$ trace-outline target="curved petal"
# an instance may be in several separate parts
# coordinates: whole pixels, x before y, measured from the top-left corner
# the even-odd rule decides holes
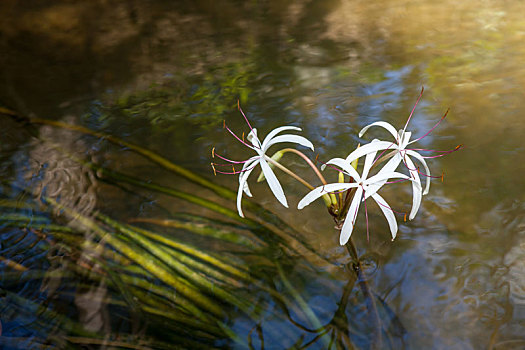
[[[244,190],[247,183],[247,180],[250,174],[253,170],[256,167],[254,167],[241,174],[239,181],[240,182],[238,191],[237,196],[237,207],[239,216],[244,217],[241,206],[242,196]]]
[[[359,137],[362,137],[363,135],[370,127],[375,126],[380,126],[386,129],[393,135],[394,139],[398,140],[398,133],[395,127],[388,123],[383,121],[379,121],[370,124],[364,127],[359,133]]]
[[[267,149],[268,147],[267,145],[274,136],[281,132],[285,130],[290,130],[301,131],[302,129],[298,127],[292,126],[282,126],[274,129],[268,133],[263,142],[261,148],[263,149]]]
[[[358,148],[352,152],[346,157],[346,161],[351,163],[353,161],[369,153],[392,149],[393,150],[398,148],[398,145],[395,143],[387,141],[381,141],[377,140],[376,142],[366,144]]]
[[[298,204],[298,209],[302,209],[309,204],[323,195],[328,193],[337,191],[341,191],[356,187],[359,185],[355,183],[333,183],[329,184],[315,188],[303,197]]]
[[[246,169],[253,165],[254,168],[256,166],[256,162],[259,158],[258,156],[254,156],[249,159],[244,163],[243,167],[239,176],[239,184],[241,184],[241,181],[242,175],[246,173]],[[252,197],[247,181],[244,181],[244,185],[243,187],[244,193],[250,197]]]
[[[283,135],[277,136],[273,138],[266,143],[263,143],[263,151],[265,151],[271,146],[277,143],[285,142],[289,142],[298,144],[311,149],[313,151],[314,151],[314,147],[313,145],[309,140],[302,136],[296,135],[290,135],[286,134],[288,135]]]
[[[326,165],[334,165],[342,169],[351,177],[357,182],[361,181],[361,177],[357,172],[352,166],[351,164],[344,159],[340,158],[333,158],[326,162]]]
[[[251,142],[253,146],[257,149],[261,149],[261,145],[257,135],[257,129],[255,128],[253,128],[247,136],[247,140]]]
[[[379,173],[375,175],[364,181],[365,184],[370,185],[376,184],[389,179],[394,178],[398,178],[403,179],[412,180],[410,177],[404,174],[397,172],[379,172]]]
[[[406,156],[405,160],[409,169],[411,176],[414,181],[412,181],[413,201],[411,211],[409,216],[409,220],[411,220],[415,217],[420,206],[422,197],[421,182],[418,173],[414,164],[410,158]]]
[[[379,206],[385,217],[389,225],[392,237],[392,240],[394,240],[397,234],[398,228],[397,220],[396,219],[392,209],[391,208],[388,204],[379,194],[376,193],[372,195],[372,197],[376,202]]]
[[[349,240],[353,230],[357,216],[357,214],[362,197],[363,191],[362,187],[358,187],[350,206],[346,217],[345,221],[341,230],[340,239],[340,245],[345,245]]]
[[[430,174],[431,176],[430,170],[427,165],[425,159],[418,153],[414,151],[410,150],[406,150],[406,153],[411,156],[415,157],[420,163],[422,163],[425,169],[426,173],[426,184],[424,192],[423,190],[423,195],[424,195],[428,194],[430,186]]]
[[[380,177],[374,178],[373,177],[365,181],[367,186],[365,193],[365,199],[366,199],[376,192],[387,182],[389,178],[384,179],[379,181]],[[386,163],[376,175],[391,173],[395,172],[395,171],[402,159],[401,154],[397,153]]]
[[[261,166],[262,171],[272,192],[279,202],[288,209],[287,201],[282,188],[276,176],[273,171],[267,163],[265,159],[261,158],[259,163]]]
[[[371,168],[373,164],[377,152],[371,152],[366,155],[364,164],[361,176],[361,179],[366,179]],[[372,142],[372,144],[376,143],[378,142]]]

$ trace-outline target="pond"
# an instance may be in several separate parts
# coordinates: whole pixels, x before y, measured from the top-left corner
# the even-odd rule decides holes
[[[0,131],[0,343],[3,349],[120,349],[223,348],[246,349],[525,349],[525,148],[522,141],[525,134],[525,3],[518,1],[288,1],[90,1],[42,1],[30,4],[9,0],[0,3],[0,117],[3,125]],[[218,156],[244,160],[256,154],[233,137],[228,129],[243,138],[255,127],[261,139],[276,127],[288,125],[302,128],[282,133],[300,135],[313,142],[315,150],[288,143],[317,164],[346,155],[375,138],[386,139],[392,135],[376,126],[359,137],[361,128],[382,120],[403,128],[424,86],[424,91],[408,125],[416,140],[427,133],[448,112],[439,125],[417,143],[418,148],[455,152],[427,160],[434,178],[414,220],[403,220],[403,213],[411,211],[413,188],[408,183],[382,187],[381,196],[395,209],[398,228],[394,241],[382,211],[371,199],[361,206],[349,245],[340,246],[340,233],[321,199],[298,211],[296,206],[309,190],[279,169],[273,169],[286,195],[288,210],[275,198],[266,181],[257,183],[258,168],[248,180],[253,197],[242,197],[245,219],[238,216],[236,204],[239,176],[216,173],[241,170],[209,165],[222,162]],[[278,161],[318,187],[322,183],[301,158],[289,153]],[[339,181],[336,170],[321,171],[329,183]],[[276,144],[267,155],[280,149]],[[238,109],[240,105],[251,127]]]

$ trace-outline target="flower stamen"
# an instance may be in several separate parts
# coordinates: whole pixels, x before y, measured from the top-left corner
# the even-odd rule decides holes
[[[240,101],[238,99],[238,108],[241,113],[243,116],[249,127],[252,132],[253,130],[253,129],[242,109],[240,105]]]
[[[247,162],[249,160],[239,161],[235,161],[222,156],[219,154],[213,151],[212,156],[216,156],[221,159],[230,163],[241,164],[243,164]]]
[[[224,174],[227,175],[234,175],[243,173],[250,170],[256,166],[257,165],[252,166],[252,167],[237,171],[234,166],[233,164],[225,164],[211,163],[214,173]],[[232,167],[232,171],[230,172],[221,171],[216,169],[215,166],[230,166]]]
[[[403,134],[405,132],[410,120],[415,110],[415,109],[419,102],[422,96],[424,91],[424,88],[423,85],[419,96],[408,118],[404,128],[403,130]]]
[[[236,135],[224,122],[224,128],[226,128],[230,133],[231,134],[240,142],[246,146],[253,149],[253,146],[249,145],[243,140]]]
[[[411,143],[415,142],[422,139],[431,133],[445,118],[450,110],[450,108],[448,108],[444,115],[440,118],[440,119],[427,133],[420,137],[411,141]]]
[[[422,172],[418,166],[417,169],[418,174],[422,175],[429,178],[434,178],[438,179],[438,178],[442,180],[443,183],[444,172],[443,171],[442,175],[438,176],[433,176]]]

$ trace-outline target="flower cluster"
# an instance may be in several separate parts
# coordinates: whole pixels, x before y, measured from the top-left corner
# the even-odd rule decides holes
[[[280,143],[294,143],[314,150],[313,144],[303,136],[292,134],[280,134],[284,131],[302,131],[296,126],[281,126],[270,132],[261,143],[258,137],[256,129],[252,127],[239,105],[239,109],[250,129],[247,139],[238,136],[224,124],[225,128],[242,144],[254,151],[257,154],[244,161],[237,161],[229,159],[212,150],[212,157],[216,157],[228,163],[224,164],[212,163],[214,173],[239,174],[239,185],[237,197],[237,208],[240,216],[244,217],[241,206],[242,195],[252,196],[248,184],[248,178],[258,164],[262,171],[258,181],[266,179],[273,194],[283,206],[288,207],[284,192],[272,168],[277,167],[311,189],[298,203],[298,209],[302,209],[318,198],[323,198],[331,214],[341,227],[340,244],[345,246],[353,231],[361,203],[363,203],[367,220],[367,236],[368,227],[367,199],[371,197],[379,207],[387,221],[393,238],[397,236],[398,226],[395,214],[404,214],[405,221],[407,214],[395,211],[378,192],[385,185],[402,182],[410,182],[412,187],[412,206],[408,217],[411,221],[417,214],[423,196],[429,192],[431,178],[439,178],[443,181],[443,176],[432,176],[425,159],[440,157],[460,149],[461,145],[447,151],[440,151],[417,148],[412,148],[412,144],[422,139],[435,129],[446,116],[448,111],[443,116],[429,131],[420,137],[411,140],[412,133],[406,130],[423,92],[423,88],[403,128],[399,130],[387,122],[379,121],[366,126],[359,133],[360,138],[372,126],[382,127],[393,136],[394,141],[374,140],[354,150],[345,158],[334,158],[329,160],[320,167],[323,171],[327,166],[339,172],[339,182],[328,184],[316,167],[302,152],[290,148],[282,149],[270,157],[266,153],[271,146]],[[286,152],[292,152],[301,156],[312,168],[322,182],[321,186],[315,187],[278,162]],[[357,165],[360,158],[364,158],[364,164],[359,174]],[[372,176],[371,171],[381,163],[385,163]],[[425,178],[425,185],[423,189],[421,177]],[[229,171],[220,170],[224,167],[231,167]],[[242,167],[238,170],[235,169],[235,165]],[[420,171],[420,165],[424,170]]]

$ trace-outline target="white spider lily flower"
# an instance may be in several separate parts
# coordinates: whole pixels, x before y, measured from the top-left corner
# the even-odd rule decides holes
[[[430,171],[423,156],[412,150],[406,149],[406,146],[412,142],[408,142],[412,133],[401,130],[396,135],[396,143],[385,141],[378,141],[363,145],[347,156],[346,161],[351,162],[365,155],[379,152],[394,151],[395,153],[391,159],[383,166],[384,172],[395,171],[401,162],[405,164],[412,180],[412,194],[413,192],[412,208],[408,218],[412,220],[416,215],[421,203],[422,195],[428,194],[430,183]],[[421,181],[419,175],[419,171],[410,157],[413,157],[420,161],[425,169],[427,176],[425,189],[422,193]],[[364,132],[370,127],[375,125],[379,125],[383,126],[387,125],[394,131],[393,127],[389,124],[385,122],[377,122],[371,124],[363,129],[359,135],[361,137]]]
[[[343,173],[351,177],[356,182],[350,183],[333,183],[318,187],[307,194],[298,204],[298,209],[302,209],[321,196],[328,193],[344,191],[354,188],[356,188],[354,196],[347,212],[345,220],[341,229],[340,244],[345,245],[349,240],[355,225],[360,204],[370,197],[378,204],[388,223],[391,233],[393,239],[395,239],[398,229],[398,227],[394,212],[388,204],[377,192],[390,179],[412,180],[408,176],[385,168],[381,169],[377,174],[368,178],[369,173],[374,161],[377,151],[366,154],[363,170],[361,176],[351,165],[350,161],[340,158],[336,158],[332,159],[325,164],[339,166]],[[371,144],[376,144],[381,141],[374,140]]]
[[[246,138],[250,141],[253,147],[250,147],[258,154],[246,162],[243,167],[244,172],[241,172],[239,178],[239,188],[237,198],[237,205],[239,216],[244,217],[241,206],[242,196],[243,192],[250,197],[252,196],[247,182],[249,176],[257,164],[259,164],[266,180],[273,194],[282,205],[288,208],[287,201],[283,189],[267,160],[268,156],[265,154],[269,147],[277,143],[287,142],[294,143],[310,148],[314,152],[314,146],[309,140],[302,136],[290,134],[278,135],[281,131],[290,130],[301,131],[301,128],[293,126],[283,126],[275,129],[270,132],[261,143],[257,136],[257,131],[254,127]]]
[[[247,147],[255,151],[256,155],[244,161],[234,161],[226,158],[212,151],[212,155],[220,158],[232,164],[243,164],[242,169],[236,172],[234,168],[232,172],[223,172],[216,170],[214,166],[219,164],[212,163],[215,172],[230,174],[239,174],[239,186],[237,194],[237,208],[240,216],[244,217],[241,205],[243,191],[247,196],[252,197],[252,195],[247,182],[250,175],[257,165],[260,165],[263,174],[272,192],[277,199],[284,207],[289,207],[282,187],[268,162],[269,156],[266,155],[267,150],[272,146],[278,143],[288,142],[289,143],[295,143],[314,150],[314,146],[309,140],[302,136],[291,134],[278,135],[282,132],[288,130],[301,131],[301,128],[293,126],[281,126],[269,132],[262,142],[258,139],[257,129],[251,127],[249,123],[251,130],[247,137],[247,142],[238,137],[226,126],[224,127],[236,138]]]
[[[373,126],[378,126],[387,130],[394,138],[396,142],[381,141],[365,145],[357,149],[347,156],[346,160],[350,162],[370,153],[382,151],[381,155],[386,152],[391,151],[396,152],[393,156],[384,166],[387,170],[392,171],[396,170],[400,163],[404,164],[408,170],[412,181],[413,199],[412,208],[408,218],[411,220],[415,217],[420,206],[422,195],[428,194],[430,186],[431,172],[424,158],[435,158],[431,157],[423,156],[414,149],[406,148],[411,144],[420,140],[425,137],[437,127],[446,116],[448,111],[441,118],[426,134],[414,140],[410,140],[412,133],[405,130],[422,95],[423,89],[413,108],[403,129],[397,131],[395,127],[388,123],[383,121],[374,122],[364,127],[359,133],[359,137],[362,137],[367,130]],[[425,172],[420,172],[411,157],[415,158],[419,162],[423,165]],[[425,189],[421,192],[421,185],[420,174],[426,177]],[[424,149],[417,149],[424,151]]]

